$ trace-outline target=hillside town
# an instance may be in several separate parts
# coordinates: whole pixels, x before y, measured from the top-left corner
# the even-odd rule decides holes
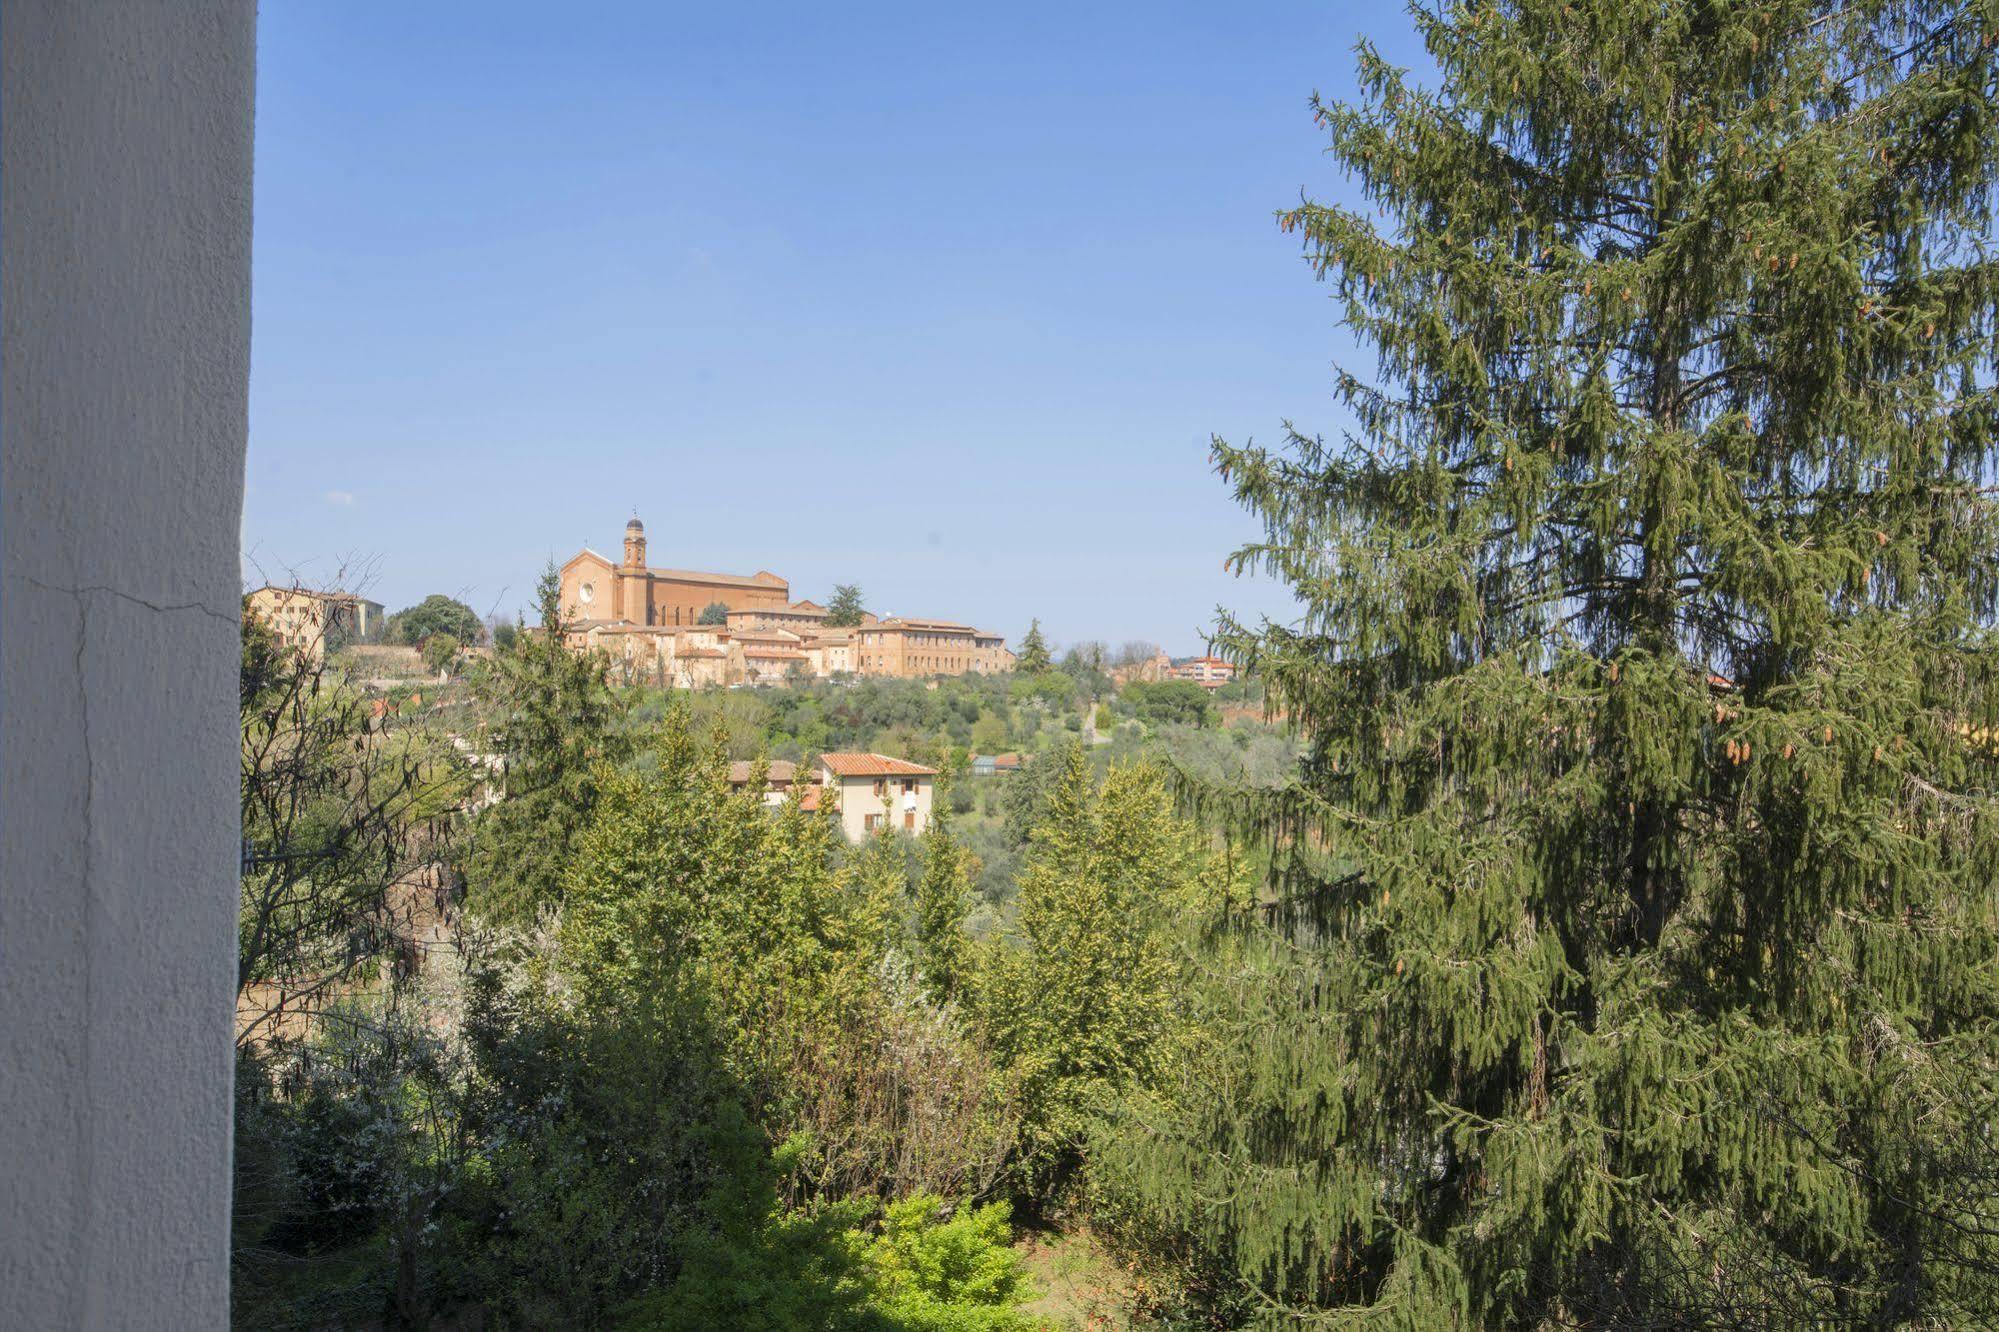
[[[1012,669],[1015,660],[1002,635],[946,618],[880,616],[860,610],[849,624],[812,600],[791,600],[788,580],[768,571],[741,575],[649,566],[644,525],[636,516],[626,524],[621,561],[616,564],[587,546],[564,563],[560,571],[567,642],[579,651],[603,651],[621,677],[684,688],[854,675],[900,678],[1001,673]]]
[[[1012,673],[1018,660],[1003,634],[947,618],[879,614],[857,606],[845,615],[812,600],[792,600],[789,580],[767,570],[747,575],[649,566],[644,525],[636,515],[627,523],[619,562],[585,546],[559,567],[562,641],[577,654],[601,653],[617,682],[684,689],[750,686],[842,678],[926,679]],[[265,622],[282,643],[318,657],[334,646],[382,642],[389,619],[382,604],[350,591],[267,584],[246,594],[245,609]],[[1111,670],[1117,684],[1186,680],[1215,691],[1235,678],[1235,666],[1212,655],[1177,658],[1159,651]],[[459,646],[476,651],[483,631],[459,635]]]

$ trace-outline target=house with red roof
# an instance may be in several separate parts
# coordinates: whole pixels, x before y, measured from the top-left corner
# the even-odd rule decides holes
[[[823,790],[837,793],[842,830],[849,841],[858,841],[886,827],[914,835],[927,829],[933,804],[936,769],[875,753],[831,752],[820,754],[820,779]]]

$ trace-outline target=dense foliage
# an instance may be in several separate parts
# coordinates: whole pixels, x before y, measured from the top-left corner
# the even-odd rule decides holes
[[[1217,710],[1208,690],[1198,683],[1184,680],[1166,680],[1153,683],[1135,681],[1124,688],[1118,695],[1119,711],[1148,723],[1182,725],[1198,727],[1212,725],[1217,719]]]
[[[441,675],[449,674],[459,662],[463,645],[455,635],[448,633],[436,633],[425,640],[421,652],[421,657],[425,665]]]
[[[540,584],[541,616],[460,681],[376,697],[245,624],[243,994],[239,1088],[236,1289],[244,1325],[987,1330],[1043,1327],[1015,1217],[1115,1246],[1134,1326],[1724,1330],[1999,1325],[1999,802],[1999,511],[1992,503],[1999,270],[1988,256],[1999,149],[1993,0],[1743,4],[1509,0],[1415,11],[1434,68],[1427,84],[1361,48],[1361,102],[1314,107],[1366,202],[1282,213],[1378,366],[1337,379],[1354,434],[1216,450],[1217,467],[1265,531],[1234,558],[1292,587],[1295,623],[1220,623],[1216,649],[1249,669],[1222,690],[1158,681],[1154,645],[1070,644],[1059,662],[1035,622],[1011,676],[802,682],[774,690],[612,689],[602,659],[567,650],[554,570]],[[929,828],[844,842],[833,792],[766,795],[767,762],[874,749],[941,769]],[[478,631],[440,622],[418,636],[444,662]],[[840,586],[831,622],[859,622],[860,589]]]
[[[1076,1164],[1087,1125],[1178,1036],[1168,1016],[1174,912],[1200,894],[1205,857],[1150,768],[1114,766],[1099,785],[1079,746],[1060,764],[1020,931],[978,943],[965,933],[980,862],[954,834],[949,796],[920,840],[888,832],[848,848],[832,810],[763,802],[759,777],[731,786],[724,712],[695,720],[692,695],[636,727],[584,658],[545,656],[546,633],[526,634],[473,684],[533,759],[582,770],[587,806],[548,798],[549,787],[495,771],[491,807],[460,803],[474,849],[449,952],[355,979],[299,1033],[248,1042],[239,1083],[239,1306],[244,1322],[285,1327],[373,1318],[404,1327],[475,1306],[500,1325],[1012,1330],[1043,1326],[1019,1307],[1033,1292],[1015,1250],[1005,1198],[1046,1209]],[[526,899],[495,890],[532,858],[543,855],[554,884]],[[246,650],[246,698],[282,667],[257,639]],[[1098,1004],[1091,992],[1105,978],[1123,987]]]

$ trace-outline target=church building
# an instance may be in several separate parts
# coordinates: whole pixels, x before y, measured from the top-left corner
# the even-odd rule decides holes
[[[565,618],[577,621],[623,622],[641,626],[693,625],[706,607],[719,601],[733,611],[765,608],[780,610],[790,603],[788,580],[767,571],[740,575],[651,567],[646,564],[646,540],[643,525],[636,516],[626,524],[622,562],[614,565],[609,559],[586,546],[560,569],[562,606]]]

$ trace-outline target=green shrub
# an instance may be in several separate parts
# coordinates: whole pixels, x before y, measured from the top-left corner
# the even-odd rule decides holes
[[[866,1206],[849,1201],[789,1212],[774,1211],[750,1228],[721,1200],[714,1229],[690,1249],[675,1283],[626,1307],[620,1326],[639,1332],[686,1332],[722,1328],[754,1328],[777,1332],[1034,1332],[1046,1325],[1019,1310],[1030,1291],[1021,1257],[1012,1250],[1008,1207],[1003,1203],[961,1208],[947,1218],[945,1201],[934,1193],[918,1193],[887,1208],[878,1235],[865,1232]]]
[[[919,1194],[887,1208],[880,1235],[867,1245],[864,1256],[876,1303],[895,1327],[913,1332],[1015,1332],[1043,1326],[1017,1308],[1030,1292],[1020,1255],[1010,1247],[1009,1207],[1003,1201],[976,1208],[965,1207],[940,1222],[945,1200],[933,1194]]]

